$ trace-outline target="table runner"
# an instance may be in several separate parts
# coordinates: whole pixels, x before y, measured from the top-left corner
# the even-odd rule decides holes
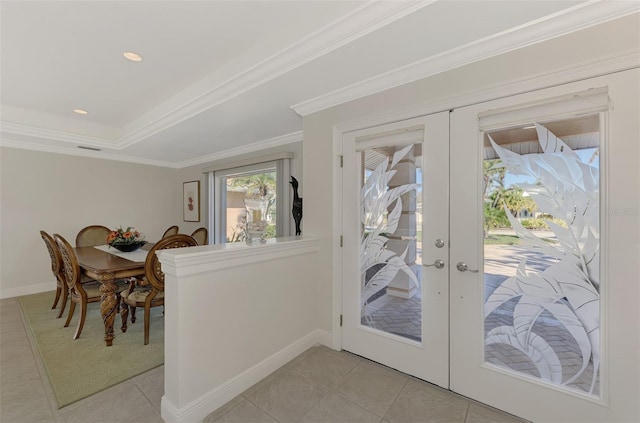
[[[148,251],[147,250],[139,249],[135,251],[131,252],[122,252],[113,247],[111,247],[108,245],[101,245],[93,247],[98,249],[117,256],[134,262],[145,262]]]

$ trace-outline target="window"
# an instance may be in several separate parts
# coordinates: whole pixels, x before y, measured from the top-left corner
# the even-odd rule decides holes
[[[210,206],[210,227],[214,229],[213,243],[245,242],[244,228],[248,217],[253,220],[257,219],[265,221],[267,225],[265,238],[270,238],[290,235],[291,222],[289,210],[290,197],[288,184],[290,177],[289,163],[290,155],[286,157],[261,163],[243,164],[209,172],[210,198],[213,202]],[[247,208],[252,209],[253,216],[247,216]]]

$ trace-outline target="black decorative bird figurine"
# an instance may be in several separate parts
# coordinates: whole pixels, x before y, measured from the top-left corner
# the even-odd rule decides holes
[[[302,199],[298,193],[298,182],[296,178],[291,175],[291,181],[289,182],[293,188],[294,194],[293,202],[292,213],[295,223],[296,231],[295,235],[297,236],[301,234],[300,224],[302,217]]]

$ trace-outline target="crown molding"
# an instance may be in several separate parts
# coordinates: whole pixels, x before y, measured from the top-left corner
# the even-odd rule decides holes
[[[184,121],[284,74],[393,22],[435,2],[435,0],[406,1],[369,1],[363,6],[325,26],[288,47],[274,54],[243,72],[207,91],[196,98],[175,107],[172,111],[161,116],[150,123],[139,126],[117,141],[118,148],[125,148]]]
[[[279,146],[300,142],[303,140],[303,134],[301,130],[296,132],[256,142],[251,144],[230,149],[220,152],[200,157],[196,159],[173,163],[114,154],[104,152],[79,149],[75,147],[55,146],[12,139],[4,137],[0,140],[0,147],[4,147],[35,151],[76,156],[109,160],[178,169],[179,169],[227,158],[255,152]]]
[[[113,140],[82,135],[31,126],[2,121],[0,124],[0,133],[5,134],[22,136],[55,141],[98,148],[109,148],[113,149],[115,145]]]
[[[606,1],[592,0],[513,28],[424,59],[337,90],[291,106],[298,115],[304,116],[389,89],[499,55],[597,25],[638,12],[640,8],[640,3],[633,1]]]
[[[83,150],[76,147],[52,146],[39,143],[28,142],[19,140],[14,140],[3,137],[0,141],[0,147],[14,148],[18,149],[42,152],[75,156],[80,157],[100,159],[124,162],[146,165],[170,168],[179,168],[175,163],[152,160],[128,156],[113,154],[100,151]]]
[[[297,142],[301,142],[303,139],[303,133],[301,130],[296,132],[260,141],[246,145],[233,148],[194,159],[180,162],[177,165],[178,168],[183,168],[198,165],[215,161],[232,157],[240,156],[246,154],[264,150],[275,147],[291,144]]]

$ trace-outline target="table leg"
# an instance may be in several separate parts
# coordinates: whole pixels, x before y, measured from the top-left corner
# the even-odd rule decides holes
[[[105,273],[100,275],[99,281],[101,282],[100,290],[102,293],[100,307],[105,329],[105,341],[107,346],[112,346],[114,335],[114,324],[115,318],[118,313],[119,299],[113,273]]]

